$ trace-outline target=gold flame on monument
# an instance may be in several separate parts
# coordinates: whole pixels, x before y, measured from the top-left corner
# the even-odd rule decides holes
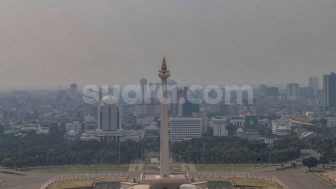
[[[164,57],[162,62],[161,71],[167,71],[167,67],[165,57]]]

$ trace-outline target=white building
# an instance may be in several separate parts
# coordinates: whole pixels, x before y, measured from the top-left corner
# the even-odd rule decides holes
[[[203,113],[193,112],[193,117],[196,118],[202,118],[202,127],[201,125],[202,130],[202,134],[203,134],[207,133],[208,129],[208,118],[207,113]]]
[[[98,107],[97,114],[98,129],[97,130],[96,137],[100,138],[101,141],[112,142],[120,143],[120,139],[123,135],[122,124],[122,107],[117,104],[118,100],[116,97],[109,95],[104,97],[103,97]]]
[[[279,140],[277,139],[279,138],[265,138],[264,140],[266,144],[273,144],[275,140],[276,141]]]
[[[137,142],[145,137],[145,131],[143,130],[125,130],[123,131],[123,135],[120,139],[120,143],[121,142],[128,140],[132,140]]]
[[[226,128],[227,124],[226,123],[226,118],[224,117],[213,117],[212,120],[213,132],[213,136],[228,136],[228,130]]]
[[[170,128],[170,139],[172,143],[190,139],[193,138],[201,137],[202,135],[202,118],[171,118],[170,120],[169,118]]]
[[[245,121],[245,119],[243,118],[232,118],[230,121],[230,123],[234,125],[235,126],[240,127],[244,127]]]
[[[70,98],[76,98],[77,94],[77,84],[74,83],[70,85]]]
[[[295,100],[299,98],[300,96],[300,91],[299,84],[289,83],[287,85],[287,99],[291,100]]]
[[[72,130],[74,131],[76,135],[79,133],[80,129],[80,125],[79,121],[75,121],[72,123],[66,123],[66,134],[67,134]]]
[[[114,131],[122,129],[122,110],[120,105],[114,104],[117,100],[116,97],[110,96],[105,96],[101,101],[97,111],[98,123],[98,130],[105,131]]]
[[[331,117],[327,118],[327,126],[330,127],[336,127],[336,117]]]
[[[272,123],[272,133],[278,135],[283,136],[290,135],[291,133],[291,125],[289,120],[285,119],[276,119],[278,120],[273,120]]]

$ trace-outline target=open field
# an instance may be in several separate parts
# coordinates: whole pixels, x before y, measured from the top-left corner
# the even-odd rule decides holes
[[[275,183],[270,181],[256,179],[242,178],[206,178],[204,179],[200,179],[203,181],[217,181],[232,180],[235,185],[239,185],[254,186],[271,187],[277,188],[279,186]]]
[[[160,153],[158,152],[146,152],[144,156],[144,161],[143,159],[144,164],[150,164],[151,163],[150,160],[152,157],[156,157],[159,158],[160,157]]]
[[[6,179],[4,178],[0,178],[0,185],[4,184],[5,182],[6,184]]]
[[[39,172],[59,173],[72,173],[91,172],[124,172],[128,171],[128,165],[91,165],[89,166],[58,166],[38,167],[32,167],[27,169],[28,171]]]
[[[266,165],[259,164],[261,165],[247,164],[234,164],[236,165],[230,164],[197,164],[196,167],[198,171],[237,171],[241,170],[242,171],[251,170],[268,167],[271,165]]]
[[[335,189],[336,185],[335,183],[330,181],[326,178],[319,175],[318,173],[314,172],[309,172],[310,175],[327,184],[330,186],[334,187]]]
[[[17,176],[25,176],[25,174],[15,172],[9,171],[0,171],[0,174],[5,174]]]
[[[157,164],[145,164],[143,168],[143,170],[155,170],[157,169],[159,165]],[[169,165],[170,169],[170,170],[179,171],[183,170],[182,169],[180,164],[171,164]]]
[[[49,186],[48,189],[56,189],[71,188],[88,187],[92,187],[93,183],[97,180],[93,179],[88,179],[86,180],[73,180],[61,182],[55,183]],[[99,179],[99,181],[114,181],[123,182],[126,180],[118,179]]]

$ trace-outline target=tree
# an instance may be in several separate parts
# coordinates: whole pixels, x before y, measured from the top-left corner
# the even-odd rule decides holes
[[[319,163],[321,163],[323,168],[325,167],[325,164],[329,164],[329,161],[327,157],[323,155],[323,156],[320,157],[320,159]]]
[[[0,135],[3,134],[4,130],[4,126],[2,125],[0,125]]]
[[[3,166],[8,167],[13,167],[13,163],[12,159],[8,158],[7,158],[5,159],[1,162],[2,167]]]
[[[237,131],[237,127],[234,125],[230,123],[231,124],[227,124],[229,125],[225,128],[228,130],[228,135],[231,136],[235,135],[236,131]]]
[[[317,158],[313,157],[308,157],[310,158],[306,158],[302,160],[303,165],[307,166],[309,169],[309,171],[312,167],[316,167],[317,166],[319,162]]]

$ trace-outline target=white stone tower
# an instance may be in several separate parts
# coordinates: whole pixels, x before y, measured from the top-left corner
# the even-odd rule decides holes
[[[168,127],[168,105],[167,84],[167,78],[170,77],[170,73],[167,69],[165,58],[163,58],[163,60],[161,68],[158,75],[161,79],[162,88],[161,109],[161,118],[160,139],[160,177],[169,177],[169,148]]]
[[[142,173],[140,177],[141,182],[149,185],[151,189],[175,189],[179,188],[183,184],[187,184],[192,183],[188,173],[181,173],[183,172],[173,173],[175,172],[170,173],[169,166],[169,149],[168,126],[168,103],[167,80],[170,76],[166,63],[165,58],[163,58],[161,69],[158,75],[161,79],[162,84],[161,113],[161,118],[160,141],[160,176],[156,173]]]

